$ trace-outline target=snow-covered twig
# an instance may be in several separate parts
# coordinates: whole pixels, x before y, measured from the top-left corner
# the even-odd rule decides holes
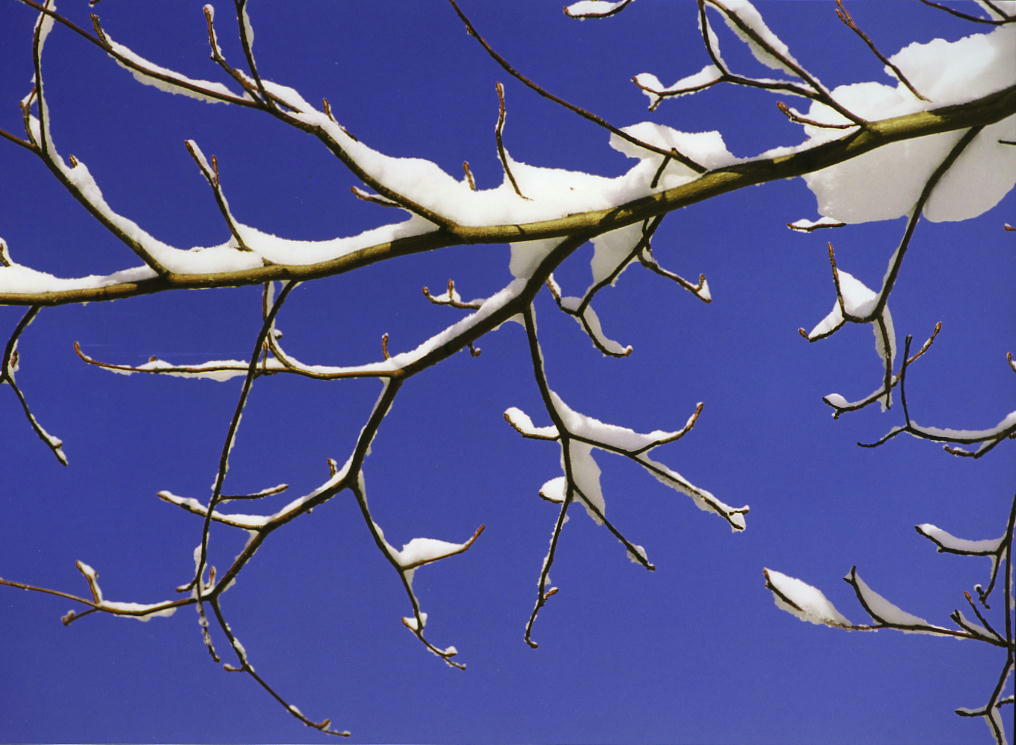
[[[950,628],[933,624],[900,608],[872,589],[860,576],[855,565],[844,579],[851,587],[860,605],[872,620],[872,624],[854,624],[839,612],[819,589],[797,579],[772,570],[764,570],[765,585],[772,593],[777,606],[805,621],[847,630],[872,631],[883,629],[976,641],[1004,649],[1006,656],[987,703],[981,707],[956,709],[960,716],[984,718],[997,745],[1006,745],[1005,729],[1002,723],[1000,707],[1012,703],[1012,695],[1005,696],[1005,689],[1014,667],[1013,593],[1012,552],[1016,519],[1016,496],[1014,496],[1004,534],[1001,538],[975,541],[958,538],[932,524],[917,525],[917,531],[934,542],[940,552],[969,556],[989,556],[992,560],[991,578],[987,591],[979,585],[974,587],[983,608],[990,609],[987,598],[993,592],[999,567],[1004,565],[1005,575],[1002,584],[1002,604],[1004,608],[1004,630],[999,633],[967,592],[963,594],[979,622],[968,620],[958,608],[949,615],[959,628]]]
[[[580,20],[611,17],[621,12],[635,0],[580,0],[564,7],[563,12],[570,17]]]
[[[994,427],[981,430],[964,430],[926,426],[918,424],[911,418],[906,396],[905,377],[910,362],[919,357],[921,353],[915,354],[912,359],[909,353],[912,337],[908,335],[905,342],[904,361],[897,379],[899,384],[900,396],[905,423],[892,428],[874,443],[857,443],[863,447],[877,447],[904,432],[920,439],[949,443],[943,447],[947,452],[958,456],[978,458],[986,454],[1003,441],[1016,437],[1016,411],[1010,412]],[[978,448],[972,451],[956,446],[979,444]]]
[[[438,305],[444,305],[465,310],[478,310],[483,303],[483,299],[477,299],[469,301],[463,301],[461,296],[456,289],[454,280],[450,278],[447,284],[447,288],[446,292],[439,295],[433,295],[427,286],[423,286],[422,291],[423,295],[432,303]]]
[[[660,482],[689,496],[700,509],[714,512],[725,518],[735,531],[745,529],[744,516],[748,511],[748,506],[736,508],[726,505],[709,492],[695,486],[674,470],[647,457],[652,449],[677,440],[692,429],[702,409],[701,402],[681,429],[671,432],[656,431],[646,434],[602,422],[572,410],[549,386],[536,326],[535,311],[530,307],[523,313],[535,381],[552,425],[536,428],[528,415],[514,407],[505,412],[505,418],[514,429],[527,438],[557,441],[561,450],[562,475],[545,482],[539,491],[540,497],[561,505],[552,530],[548,551],[544,558],[537,584],[537,598],[525,629],[524,639],[532,648],[538,646],[532,637],[532,631],[541,609],[558,589],[549,587],[549,573],[554,561],[569,508],[573,503],[581,503],[594,522],[605,525],[624,547],[629,558],[650,570],[656,567],[649,562],[644,548],[632,542],[608,520],[600,482],[600,470],[592,455],[593,448],[625,456],[642,466]]]
[[[412,607],[412,616],[402,618],[403,625],[412,632],[425,647],[451,667],[464,671],[465,665],[453,659],[459,652],[454,646],[438,647],[428,640],[424,633],[428,614],[423,612],[412,585],[415,571],[420,567],[467,551],[485,529],[482,524],[465,542],[457,544],[426,538],[415,538],[398,550],[388,543],[381,528],[374,520],[367,502],[362,472],[356,483],[350,487],[356,499],[361,513],[375,543],[397,572]]]
[[[822,398],[823,402],[833,408],[833,418],[839,418],[842,414],[858,410],[886,397],[887,391],[885,384],[863,398],[855,401],[848,401],[841,395],[837,393],[828,394]],[[903,365],[908,366],[924,355],[930,348],[941,329],[942,325],[939,321],[931,334],[918,351],[904,359]],[[890,377],[889,388],[895,387],[902,377],[898,374]]]

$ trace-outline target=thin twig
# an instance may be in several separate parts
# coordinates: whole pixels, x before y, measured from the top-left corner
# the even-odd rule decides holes
[[[456,13],[465,25],[468,33],[476,39],[492,59],[496,62],[507,72],[539,95],[552,101],[588,120],[606,129],[617,136],[631,143],[665,156],[668,150],[638,139],[609,123],[601,117],[555,95],[525,76],[513,67],[505,58],[495,51],[482,35],[477,30],[461,9],[455,0],[448,0]],[[675,158],[697,173],[705,173],[708,169],[685,155],[679,153]]]
[[[843,5],[843,0],[836,0],[836,16],[863,41],[877,58],[887,67],[892,70],[897,79],[906,86],[915,97],[922,101],[930,101],[924,96],[916,89],[898,66],[880,52],[872,40],[856,23],[852,16]]]
[[[495,136],[498,154],[502,167],[516,194],[523,199],[529,199],[522,192],[515,178],[511,169],[507,153],[504,147],[502,133],[506,117],[506,113],[503,84],[497,81],[496,88],[498,99],[498,116],[495,131]]]
[[[999,19],[986,19],[963,12],[938,2],[931,0],[920,0],[924,5],[938,9],[957,17],[968,21],[993,25],[1001,25],[1013,22],[1013,18]]]

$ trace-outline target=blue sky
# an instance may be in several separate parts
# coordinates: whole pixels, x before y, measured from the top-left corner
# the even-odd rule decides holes
[[[766,565],[819,586],[855,623],[866,620],[841,577],[855,564],[873,587],[909,611],[940,624],[987,573],[987,561],[938,554],[912,527],[928,521],[969,539],[1000,535],[1012,493],[1013,459],[1004,444],[981,460],[953,458],[931,443],[901,437],[876,450],[857,448],[901,421],[901,412],[865,410],[834,421],[820,397],[834,391],[854,399],[878,386],[881,371],[868,328],[852,328],[810,346],[796,332],[825,316],[834,300],[825,246],[832,239],[843,268],[875,285],[904,226],[901,220],[801,235],[784,223],[817,216],[814,199],[799,179],[733,193],[668,216],[653,245],[662,264],[688,277],[706,273],[715,299],[709,306],[647,271],[631,269],[597,301],[606,333],[635,349],[628,359],[605,359],[544,294],[536,303],[550,384],[575,410],[641,431],[680,427],[699,400],[706,406],[693,432],[655,455],[728,503],[752,505],[743,535],[621,459],[598,456],[610,516],[658,567],[652,574],[631,563],[612,536],[574,509],[552,573],[560,592],[542,612],[530,650],[521,637],[557,508],[537,498],[538,487],[561,471],[556,444],[521,439],[501,418],[514,405],[546,424],[521,328],[511,323],[480,341],[480,357],[458,354],[406,384],[364,467],[372,510],[393,545],[421,535],[460,542],[482,523],[487,530],[468,553],[420,570],[415,582],[435,643],[456,645],[468,671],[451,670],[423,649],[398,621],[410,611],[397,577],[374,546],[350,495],[343,494],[273,536],[222,603],[258,671],[312,719],[328,717],[362,743],[955,743],[988,740],[982,724],[952,715],[952,708],[983,704],[1002,661],[996,649],[915,635],[846,633],[802,623],[776,609],[761,580]],[[188,579],[201,521],[155,497],[158,490],[205,498],[240,383],[108,374],[75,358],[73,341],[97,359],[138,365],[152,355],[180,363],[247,356],[260,323],[257,288],[158,295],[44,311],[22,339],[19,382],[44,425],[64,440],[71,466],[63,469],[29,430],[10,391],[0,390],[0,577],[85,594],[75,559],[98,569],[107,599],[153,603]],[[443,3],[328,3],[253,3],[256,49],[263,76],[330,102],[340,122],[378,151],[432,159],[453,174],[468,160],[481,188],[502,179],[494,144],[495,80],[507,84],[506,147],[524,162],[617,176],[632,163],[607,146],[607,134],[505,78]],[[351,198],[352,176],[314,140],[258,113],[202,104],[138,85],[98,50],[58,27],[47,45],[46,71],[56,144],[88,164],[112,205],[170,244],[209,246],[228,237],[209,191],[182,144],[189,137],[216,157],[236,217],[265,231],[311,240],[351,234],[392,220],[391,211]],[[298,724],[249,680],[210,662],[191,609],[147,623],[93,616],[62,628],[65,601],[4,588],[0,595],[0,740],[14,742],[316,742],[328,739]],[[649,70],[668,83],[705,65],[692,2],[639,2],[611,21],[572,22],[551,2],[462,2],[480,31],[527,75],[620,126],[651,119],[686,131],[721,130],[731,151],[743,157],[802,139],[765,93],[720,89],[666,104],[651,115],[628,77]],[[939,320],[944,331],[907,380],[912,414],[921,423],[964,428],[992,427],[1011,407],[1014,378],[1006,363],[1014,330],[1012,233],[1015,202],[1012,196],[976,221],[920,225],[891,304],[898,334],[923,340]],[[427,304],[419,287],[442,288],[451,276],[465,297],[489,295],[510,280],[506,246],[463,246],[400,259],[296,289],[279,319],[289,349],[303,360],[342,365],[376,359],[385,331],[395,352],[409,349],[455,319],[457,311]],[[232,460],[227,490],[252,491],[283,481],[302,494],[326,478],[326,458],[343,461],[377,394],[377,381],[314,382],[278,375],[257,381]],[[25,150],[0,142],[0,234],[21,263],[66,276],[114,271],[136,262]],[[199,78],[222,79],[208,57],[200,5],[107,2],[97,5],[109,34],[152,60]],[[798,59],[829,85],[884,78],[880,64],[834,16],[832,3],[789,0],[758,5]],[[924,6],[856,2],[855,16],[888,54],[912,40],[955,39],[979,29]],[[0,16],[0,127],[16,133],[31,74],[31,10],[8,0]],[[555,273],[573,292],[588,283],[588,246]],[[241,546],[241,537],[222,532],[213,542],[213,562],[224,566]],[[226,3],[217,21],[226,54],[240,61]],[[0,307],[4,339],[23,311]],[[725,36],[727,60],[757,71]],[[84,2],[60,9],[86,24]]]

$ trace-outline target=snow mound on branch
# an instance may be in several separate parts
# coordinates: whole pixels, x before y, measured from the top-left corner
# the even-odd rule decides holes
[[[867,119],[882,119],[963,103],[1011,86],[1016,65],[1016,26],[1007,25],[985,34],[975,34],[951,43],[938,38],[930,42],[909,44],[890,59],[928,101],[921,101],[900,82],[895,88],[874,81],[838,87],[831,94],[842,106]],[[803,177],[817,199],[820,215],[850,223],[893,219],[910,214],[928,180],[963,135],[962,130],[895,143]],[[1016,147],[998,141],[1015,139],[1016,115],[983,128],[939,181],[923,209],[924,216],[933,221],[958,221],[974,218],[995,206],[1016,184]],[[813,102],[807,117],[826,124],[848,123],[844,117],[823,104]],[[842,130],[805,125],[809,146],[842,136]]]
[[[850,628],[851,622],[837,610],[821,590],[796,578],[771,569],[765,569],[766,586],[773,594],[774,601],[777,607],[795,616],[801,620],[814,624]]]

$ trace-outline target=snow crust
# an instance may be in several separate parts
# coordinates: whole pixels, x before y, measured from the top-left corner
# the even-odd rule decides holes
[[[765,575],[769,586],[773,593],[774,601],[777,607],[809,623],[839,627],[852,627],[851,622],[837,610],[821,590],[800,580],[771,569],[764,569]]]

